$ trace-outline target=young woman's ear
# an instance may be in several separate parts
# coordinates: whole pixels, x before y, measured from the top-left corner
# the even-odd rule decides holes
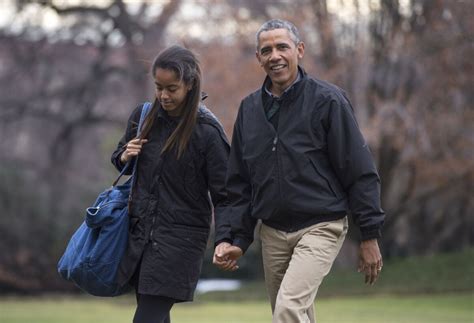
[[[193,78],[189,83],[190,84],[186,84],[186,86],[187,92],[191,91],[193,88],[196,82],[197,81]]]

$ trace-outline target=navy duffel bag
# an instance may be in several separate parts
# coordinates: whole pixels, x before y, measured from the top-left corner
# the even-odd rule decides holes
[[[88,207],[85,220],[73,235],[68,244],[65,251],[58,264],[58,272],[65,279],[73,282],[84,291],[95,296],[118,296],[127,291],[128,286],[119,286],[116,281],[118,267],[127,245],[129,221],[128,212],[128,202],[134,178],[137,162],[135,162],[134,169],[131,177],[123,185],[116,185],[119,180],[131,163],[129,162],[124,168],[117,179],[111,187],[100,194],[92,207]],[[140,131],[143,121],[150,108],[151,103],[144,103],[137,132]]]

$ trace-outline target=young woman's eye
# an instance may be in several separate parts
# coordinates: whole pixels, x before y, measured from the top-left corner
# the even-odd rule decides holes
[[[171,88],[170,88],[167,90],[171,93],[173,93],[177,91],[177,88],[173,87]]]

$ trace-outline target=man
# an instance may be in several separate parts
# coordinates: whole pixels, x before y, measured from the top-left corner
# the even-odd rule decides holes
[[[330,269],[341,247],[348,229],[347,214],[350,212],[361,233],[359,271],[365,273],[365,283],[374,284],[382,267],[382,260],[377,242],[384,219],[384,214],[380,206],[380,181],[369,149],[359,129],[350,103],[342,90],[331,84],[309,77],[298,64],[304,55],[305,47],[295,26],[288,21],[270,20],[262,25],[257,33],[257,58],[267,75],[262,88],[246,97],[241,103],[234,129],[227,178],[227,187],[230,206],[226,222],[218,223],[214,264],[225,270],[237,270],[237,260],[252,243],[254,229],[259,218],[262,222],[260,233],[266,287],[272,306],[273,322],[284,323],[315,322],[313,305],[319,285]]]

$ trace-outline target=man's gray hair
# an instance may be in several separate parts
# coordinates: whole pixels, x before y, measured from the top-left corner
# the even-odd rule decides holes
[[[297,45],[301,42],[300,36],[298,30],[294,24],[288,21],[284,20],[276,19],[271,19],[273,20],[266,21],[258,30],[256,34],[256,46],[258,51],[259,43],[259,37],[262,32],[271,31],[271,30],[280,29],[285,29],[289,32],[291,40]]]

